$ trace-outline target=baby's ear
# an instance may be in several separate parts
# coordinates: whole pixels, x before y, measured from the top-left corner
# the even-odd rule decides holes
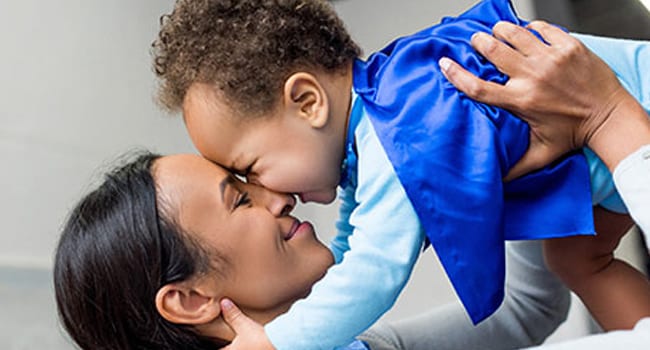
[[[297,72],[292,75],[285,81],[283,102],[286,109],[292,113],[307,121],[314,128],[322,128],[327,124],[329,116],[329,104],[328,97],[325,90],[320,82],[314,75],[304,72]]]
[[[170,322],[177,324],[200,325],[210,323],[220,316],[221,311],[219,303],[219,297],[209,295],[201,288],[186,282],[168,284],[159,289],[155,299],[156,307],[161,316]]]

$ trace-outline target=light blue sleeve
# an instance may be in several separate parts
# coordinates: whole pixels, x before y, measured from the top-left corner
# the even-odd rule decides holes
[[[344,189],[339,188],[338,196],[340,201],[339,210],[339,215],[336,224],[337,233],[330,243],[330,248],[334,256],[335,262],[337,264],[341,262],[343,258],[343,254],[349,250],[349,238],[355,229],[350,222],[350,218],[357,205],[355,198],[355,187],[349,186]]]
[[[410,276],[414,264],[423,246],[424,234],[416,215],[384,152],[367,118],[363,118],[357,129],[358,169],[357,188],[354,194],[354,202],[358,203],[350,213],[350,223],[353,228],[352,236],[344,231],[344,238],[338,241],[341,249],[350,248],[342,254],[341,262],[330,269],[325,277],[315,285],[309,297],[295,303],[289,311],[265,326],[266,333],[277,350],[329,350],[351,343],[355,337],[371,325],[392,306]]]
[[[622,84],[642,105],[646,111],[650,113],[650,42],[642,41],[608,38],[579,34],[572,34],[610,66],[617,76]],[[600,205],[607,209],[620,213],[628,213],[626,208],[614,185],[611,173],[603,162],[590,149],[584,149],[590,170],[592,193],[592,200],[595,205]]]

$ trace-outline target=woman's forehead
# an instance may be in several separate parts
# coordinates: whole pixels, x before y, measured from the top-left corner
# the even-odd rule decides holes
[[[217,223],[223,224],[223,219],[229,214],[225,204],[226,198],[223,184],[229,179],[233,179],[229,172],[197,155],[175,155],[159,158],[155,166],[154,175],[157,187],[157,193],[159,202],[166,212],[174,217],[175,221],[186,231],[201,234],[211,232],[220,227]]]
[[[208,192],[212,188],[219,191],[218,184],[230,175],[225,169],[197,155],[186,154],[161,157],[157,160],[154,166],[153,175],[160,195],[168,201],[176,204],[179,200],[186,201],[188,196]]]

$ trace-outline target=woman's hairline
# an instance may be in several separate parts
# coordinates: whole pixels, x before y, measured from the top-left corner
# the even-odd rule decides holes
[[[150,172],[154,183],[156,214],[162,223],[172,228],[179,236],[179,237],[193,253],[197,254],[198,270],[191,278],[198,278],[212,273],[216,273],[223,277],[230,269],[230,261],[224,253],[217,247],[202,241],[199,235],[187,229],[181,225],[179,218],[180,212],[175,206],[171,204],[172,202],[161,188],[158,182],[158,178],[156,174],[158,161],[165,156],[161,156],[152,161],[150,168]]]

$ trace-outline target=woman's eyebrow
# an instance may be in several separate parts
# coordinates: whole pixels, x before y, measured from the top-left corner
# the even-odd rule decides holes
[[[224,199],[225,193],[225,187],[228,186],[233,185],[235,181],[234,177],[230,174],[224,178],[220,183],[219,186],[221,194],[222,202],[225,202],[225,197]]]

